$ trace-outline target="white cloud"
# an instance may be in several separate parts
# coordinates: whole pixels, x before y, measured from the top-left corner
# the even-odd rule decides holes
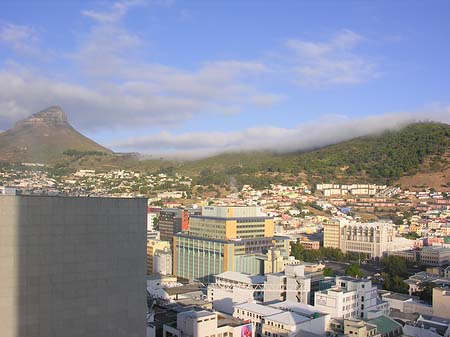
[[[295,56],[292,67],[296,75],[296,80],[301,86],[320,87],[334,85],[341,85],[356,84],[365,82],[378,76],[376,64],[362,55],[356,52],[356,48],[365,40],[362,36],[350,30],[343,30],[336,34],[329,42],[314,42],[295,39],[288,40],[286,44],[289,49],[293,52]]]
[[[316,121],[307,123],[291,128],[281,128],[269,126],[255,127],[240,131],[222,132],[191,132],[179,134],[164,132],[146,137],[141,137],[109,144],[113,148],[119,150],[136,151],[161,156],[184,157],[199,158],[214,154],[230,151],[261,150],[269,150],[278,152],[301,151],[329,145],[362,136],[379,133],[388,130],[398,129],[414,121],[429,119],[450,123],[450,106],[436,106],[425,110],[428,112],[397,113],[377,115],[356,119],[352,119],[336,116],[329,116]]]
[[[120,127],[131,128],[144,125],[161,126],[165,127],[183,122],[199,114],[236,113],[241,112],[244,106],[258,104],[254,98],[276,101],[275,95],[261,92],[249,83],[256,76],[267,71],[265,64],[258,61],[222,60],[206,62],[189,71],[144,60],[136,54],[147,44],[140,37],[121,26],[121,20],[131,8],[145,3],[141,1],[122,1],[111,5],[110,9],[103,11],[86,11],[82,13],[95,20],[89,32],[81,41],[78,49],[68,59],[83,78],[82,84],[69,81],[67,76],[50,77],[26,67],[0,68],[0,126],[8,127],[11,122],[51,105],[60,105],[66,110],[74,124],[86,130],[101,127]],[[167,4],[166,1],[156,3]]]
[[[113,23],[117,22],[121,19],[126,15],[130,8],[146,4],[146,1],[142,0],[128,0],[126,1],[122,1],[116,2],[104,10],[86,10],[82,11],[83,15],[99,22],[104,23]]]
[[[3,43],[9,46],[13,50],[18,53],[28,56],[36,56],[40,53],[37,47],[37,35],[35,31],[32,27],[21,25],[17,25],[9,23],[0,23],[0,43]]]

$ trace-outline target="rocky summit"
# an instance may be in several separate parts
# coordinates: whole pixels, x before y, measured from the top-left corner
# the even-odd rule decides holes
[[[52,127],[50,126],[65,125],[70,125],[68,121],[66,113],[58,106],[52,106],[36,113],[27,118],[16,123],[16,127],[23,125],[32,125],[47,126]]]
[[[0,134],[0,161],[15,162],[13,163],[31,162],[47,164],[56,162],[64,159],[65,153],[69,152],[82,153],[94,152],[97,153],[112,153],[112,151],[98,144],[80,133],[70,125],[66,114],[60,106],[52,106],[48,108],[33,114],[29,117],[17,122],[14,127]]]

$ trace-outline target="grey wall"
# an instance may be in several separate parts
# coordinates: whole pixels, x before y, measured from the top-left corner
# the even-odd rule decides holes
[[[0,337],[144,337],[146,332],[145,318],[146,310],[146,217],[147,201],[143,199],[83,198],[23,196],[0,196]]]

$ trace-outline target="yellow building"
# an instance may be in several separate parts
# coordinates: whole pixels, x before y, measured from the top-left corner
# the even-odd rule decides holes
[[[328,223],[324,223],[324,247],[336,248],[340,248],[340,223],[336,221],[335,221]]]
[[[169,241],[151,240],[147,241],[147,275],[153,274],[153,269],[154,253],[158,250],[162,250],[166,249],[170,250],[170,245]]]
[[[238,207],[216,206],[204,206],[202,210],[202,215],[194,215],[190,217],[189,229],[175,235],[173,245],[173,264],[174,274],[180,278],[188,280],[199,280],[203,282],[214,282],[214,276],[225,271],[236,271],[251,274],[259,274],[263,272],[264,265],[260,258],[264,253],[273,248],[280,251],[282,256],[287,256],[289,249],[288,237],[274,237],[274,224],[273,219],[262,212],[260,207]]]

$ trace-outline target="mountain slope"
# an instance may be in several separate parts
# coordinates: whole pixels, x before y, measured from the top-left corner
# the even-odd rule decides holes
[[[39,112],[21,121],[17,122],[14,127],[0,134],[0,160],[12,162],[28,162],[51,163],[59,160],[65,151],[72,150],[83,152],[90,151],[101,153],[112,153],[112,151],[100,145],[81,134],[70,125],[64,112],[60,107],[54,106]]]
[[[414,174],[418,172],[436,172],[449,168],[449,161],[446,155],[450,148],[450,125],[438,123],[415,123],[397,131],[389,131],[379,135],[362,137],[308,152],[284,154],[276,154],[264,152],[243,153],[228,153],[201,160],[186,163],[181,167],[186,173],[199,174],[199,183],[204,184],[219,183],[226,183],[232,177],[247,177],[249,181],[253,180],[252,176],[264,174],[274,176],[274,173],[297,175],[301,173],[307,176],[309,180],[348,181],[363,180],[384,183],[392,183],[402,176]]]

